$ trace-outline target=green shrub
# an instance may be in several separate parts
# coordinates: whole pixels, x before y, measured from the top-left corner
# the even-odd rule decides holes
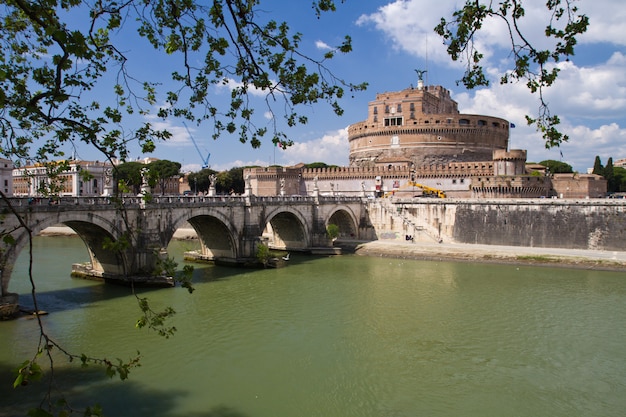
[[[326,230],[327,236],[331,239],[336,239],[339,235],[339,226],[337,226],[337,225],[332,223],[327,225]]]

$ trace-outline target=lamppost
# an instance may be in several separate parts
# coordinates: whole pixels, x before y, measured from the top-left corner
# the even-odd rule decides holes
[[[416,197],[415,196],[415,181],[416,177],[415,164],[413,163],[411,163],[411,171],[410,169],[411,176],[412,194],[413,194],[412,198]]]

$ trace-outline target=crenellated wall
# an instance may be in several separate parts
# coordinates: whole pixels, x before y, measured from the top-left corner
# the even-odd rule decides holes
[[[313,195],[316,189],[322,195],[373,196],[379,193],[397,191],[405,197],[422,194],[418,191],[404,188],[411,180],[429,187],[444,190],[449,197],[464,198],[535,198],[549,196],[550,182],[548,178],[540,176],[518,175],[524,165],[525,151],[500,152],[498,159],[491,161],[457,162],[416,166],[408,165],[393,165],[369,167],[359,166],[323,168],[283,167],[249,168],[244,170],[244,176],[249,179],[252,194],[260,196],[287,195]],[[495,176],[496,164],[502,173],[508,172],[515,175],[503,175]]]

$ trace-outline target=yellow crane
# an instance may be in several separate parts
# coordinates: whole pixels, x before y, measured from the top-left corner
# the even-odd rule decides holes
[[[388,192],[383,195],[383,198],[386,198],[392,195],[396,192],[402,189],[409,187],[416,187],[421,189],[424,195],[431,196],[435,196],[439,198],[446,198],[446,195],[444,191],[431,187],[411,181],[408,182],[408,183],[397,189]]]

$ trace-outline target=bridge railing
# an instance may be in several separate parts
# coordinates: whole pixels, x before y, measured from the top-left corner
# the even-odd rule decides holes
[[[121,198],[122,205],[129,208],[136,208],[144,205],[148,206],[161,205],[217,205],[242,204],[247,200],[253,203],[262,204],[300,203],[311,204],[317,200],[325,203],[338,202],[353,202],[362,201],[365,197],[337,195],[333,196],[304,196],[300,195],[278,196],[258,196],[228,195],[209,196],[203,195],[190,196],[182,195],[165,195],[161,196],[153,196],[146,202],[142,196],[125,196]],[[48,210],[60,207],[70,208],[89,207],[105,207],[109,208],[116,200],[110,196],[82,196],[80,197],[9,197],[5,199],[0,199],[0,207],[6,207],[10,205],[19,210],[23,210],[27,208],[43,210]]]
[[[75,206],[110,206],[114,201],[112,197],[108,196],[90,196],[88,197],[11,197],[4,199],[0,199],[0,207],[7,207],[9,204],[16,208],[34,207],[33,208],[64,206],[64,207]],[[142,197],[124,197],[123,204],[130,207],[139,205],[142,201]]]

